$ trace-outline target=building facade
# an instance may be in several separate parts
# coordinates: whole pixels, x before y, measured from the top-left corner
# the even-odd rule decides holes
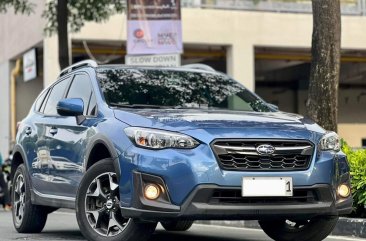
[[[182,0],[182,16],[184,51],[182,55],[182,64],[195,63],[204,63],[230,75],[261,96],[268,102],[278,105],[281,110],[304,114],[310,68],[310,55],[312,28],[311,1],[307,0],[286,1],[282,0]],[[0,94],[1,98],[0,107],[3,111],[0,117],[0,151],[5,154],[11,146],[12,136],[11,129],[14,121],[20,121],[27,113],[31,104],[41,90],[55,81],[59,72],[57,37],[44,37],[43,30],[45,20],[41,17],[45,0],[35,0],[37,7],[34,14],[27,16],[18,16],[11,13],[0,15]],[[366,146],[366,83],[366,31],[362,31],[366,25],[366,0],[343,0],[342,5],[342,58],[339,103],[339,134],[353,147]],[[126,52],[126,15],[120,14],[111,17],[106,23],[87,23],[80,32],[70,35],[72,63],[92,57],[101,63],[123,63]],[[16,61],[22,58],[23,54],[33,48],[37,49],[38,78],[24,83],[23,73],[15,71]],[[14,75],[16,90],[15,104],[12,108],[11,94],[12,77]],[[16,114],[15,119],[10,117],[13,108]]]

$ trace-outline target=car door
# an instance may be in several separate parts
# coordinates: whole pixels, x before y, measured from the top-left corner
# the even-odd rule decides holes
[[[33,107],[35,108],[30,111],[32,112],[30,121],[28,118],[20,125],[22,129],[21,134],[25,136],[21,140],[21,142],[24,152],[27,156],[29,172],[33,185],[36,190],[41,190],[45,185],[45,178],[47,174],[48,170],[48,164],[43,165],[42,158],[44,156],[44,152],[38,150],[37,145],[39,142],[41,133],[37,131],[37,128],[39,120],[42,119],[42,115],[40,111],[49,94],[49,89],[47,89],[38,97]]]
[[[53,140],[48,137],[52,135],[52,131],[49,127],[53,121],[51,116],[56,116],[57,112],[55,108],[56,104],[64,95],[69,82],[71,78],[64,78],[48,89],[47,95],[39,109],[36,104],[36,112],[38,113],[37,117],[33,121],[33,126],[36,139],[34,143],[35,147],[34,149],[36,154],[29,161],[31,162],[30,166],[31,170],[32,183],[34,188],[36,192],[43,194],[52,194],[52,190],[49,184],[50,183],[49,176],[49,164],[52,158],[51,153],[51,149],[54,144]]]
[[[76,193],[83,174],[84,166],[85,151],[89,138],[93,136],[94,132],[92,126],[95,119],[96,102],[89,77],[86,73],[81,73],[74,76],[66,95],[65,98],[79,98],[83,100],[84,106],[84,115],[86,119],[82,124],[78,125],[75,117],[61,117],[63,118],[54,117],[53,125],[48,128],[55,128],[56,133],[48,138],[54,141],[51,151],[52,158],[49,167],[49,176],[51,180],[50,185],[52,189],[58,195],[70,197],[74,197]]]

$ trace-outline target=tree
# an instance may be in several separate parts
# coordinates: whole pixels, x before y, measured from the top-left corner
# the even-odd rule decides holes
[[[307,104],[307,115],[327,130],[337,131],[338,97],[339,76],[340,68],[341,31],[341,19],[340,0],[312,0],[313,16],[312,55],[310,77],[309,90]]]
[[[59,63],[62,70],[70,64],[68,34],[70,32],[77,32],[84,26],[85,22],[90,21],[101,22],[107,20],[112,15],[124,11],[125,7],[125,0],[105,0],[101,1],[97,0],[52,0],[48,1],[45,1],[46,6],[43,15],[47,20],[47,24],[45,27],[45,33],[49,35],[56,33],[58,34],[59,52]],[[13,6],[16,13],[24,13],[31,14],[35,5],[28,0],[0,0],[0,12],[5,12],[9,7]]]
[[[13,7],[16,14],[17,13],[29,14],[33,12],[32,10],[35,4],[28,2],[28,0],[1,0],[0,3],[0,13],[6,12],[6,11],[9,7]]]

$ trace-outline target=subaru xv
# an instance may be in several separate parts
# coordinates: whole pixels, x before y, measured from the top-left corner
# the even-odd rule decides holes
[[[274,240],[289,241],[312,241],[323,240],[333,229],[340,215],[350,213],[352,205],[349,166],[345,154],[340,151],[339,137],[333,132],[328,132],[312,121],[299,115],[282,112],[256,95],[228,76],[201,65],[184,66],[179,68],[147,67],[132,67],[117,65],[98,65],[92,61],[82,61],[62,71],[57,81],[42,92],[36,100],[27,116],[20,124],[16,140],[12,165],[12,184],[13,220],[16,231],[23,233],[41,232],[45,225],[48,214],[59,208],[75,208],[78,223],[82,233],[88,240],[123,241],[147,240],[154,231],[158,222],[168,231],[184,231],[190,228],[194,220],[257,220],[266,234]]]

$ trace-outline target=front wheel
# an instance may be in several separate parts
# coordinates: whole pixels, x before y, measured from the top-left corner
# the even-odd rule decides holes
[[[276,241],[320,241],[326,238],[333,230],[338,220],[338,216],[325,216],[323,217],[318,217],[308,220],[286,220],[264,221],[259,221],[260,226],[263,230],[268,236]]]
[[[93,165],[85,174],[80,184],[76,201],[76,214],[79,227],[82,233],[88,240],[97,241],[142,241],[147,240],[154,231],[156,227],[156,223],[142,222],[132,219],[124,218],[121,213],[119,202],[120,198],[119,193],[119,186],[112,159],[104,159]]]
[[[193,225],[194,221],[188,220],[182,220],[180,221],[169,221],[161,222],[162,225],[166,231],[187,231]]]

